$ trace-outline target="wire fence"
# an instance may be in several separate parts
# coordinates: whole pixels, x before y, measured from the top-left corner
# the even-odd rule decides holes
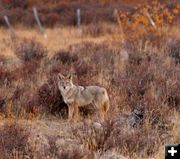
[[[32,12],[34,16],[34,20],[35,20],[40,32],[44,37],[45,38],[49,37],[48,36],[45,30],[45,28],[42,24],[40,19],[38,11],[36,7],[37,6],[33,6],[32,8]],[[81,35],[82,35],[81,18],[82,13],[80,8],[79,7],[76,11],[75,16],[76,14],[76,20],[77,28],[80,34]],[[7,15],[2,16],[4,17],[4,22],[5,20],[6,25],[8,28],[10,34],[13,38],[16,37],[16,34],[14,30],[12,25],[11,24],[7,13]],[[121,34],[124,35],[123,27],[121,21],[119,14],[119,10],[118,9],[114,9],[114,12],[112,14],[119,26],[121,31]],[[153,29],[157,29],[157,26],[152,18],[148,12],[146,12],[145,16],[148,20],[150,24],[155,28]],[[1,15],[3,13],[5,14],[6,12],[1,11]]]

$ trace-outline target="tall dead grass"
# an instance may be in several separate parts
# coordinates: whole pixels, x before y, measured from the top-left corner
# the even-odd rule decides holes
[[[79,156],[78,158],[82,158],[83,156],[90,156],[97,153],[100,153],[100,156],[108,151],[116,150],[116,153],[131,157],[132,159],[134,156],[153,157],[159,146],[171,141],[178,141],[179,137],[175,132],[177,130],[173,125],[178,123],[174,122],[178,117],[174,118],[174,114],[178,114],[180,110],[180,80],[179,60],[179,38],[174,30],[172,32],[166,32],[163,30],[147,32],[144,30],[143,34],[141,32],[127,31],[124,38],[125,41],[122,41],[121,36],[113,36],[118,33],[115,31],[112,35],[103,35],[95,32],[96,38],[94,37],[94,33],[92,35],[84,35],[84,37],[77,37],[76,34],[66,34],[66,39],[63,40],[66,41],[67,45],[66,47],[54,46],[56,49],[48,48],[48,41],[27,39],[25,41],[19,41],[17,44],[12,44],[7,45],[7,40],[3,40],[4,42],[1,47],[5,46],[12,51],[14,57],[6,61],[4,57],[6,57],[6,52],[3,53],[3,56],[0,59],[3,63],[0,65],[0,117],[10,119],[35,119],[35,117],[41,117],[45,115],[54,115],[63,120],[67,118],[67,105],[63,102],[61,95],[57,87],[57,74],[59,72],[66,74],[71,71],[75,73],[74,83],[80,85],[98,85],[107,88],[110,99],[111,107],[108,113],[108,118],[104,123],[101,123],[101,128],[98,130],[85,123],[81,125],[81,127],[76,127],[73,130],[73,135],[83,146],[81,150],[78,150],[75,148],[66,151],[63,149],[59,152],[55,144],[56,139],[49,138],[51,140],[46,139],[51,148],[44,149],[44,155],[39,155],[39,156],[46,156],[46,151],[51,149],[48,155],[56,157],[73,158],[74,156]],[[8,129],[13,129],[13,132],[19,133],[23,129],[15,126],[13,127],[7,125],[8,128],[6,129],[3,127],[0,133],[4,134],[7,137],[7,149],[3,149],[3,144],[0,144],[0,150],[6,155],[7,151],[9,151],[9,146],[13,139],[12,131]],[[93,113],[95,111],[90,109],[82,108],[81,113],[84,121],[84,119],[89,117],[94,120],[95,113]],[[128,118],[120,118],[129,111],[132,114],[137,110],[141,110],[141,114],[135,113],[136,116],[131,120],[128,115],[125,115]],[[38,153],[36,152],[36,148],[28,149],[28,155],[34,155]],[[19,143],[14,142],[16,144],[11,148],[10,151],[15,147],[18,146],[18,151],[26,152],[27,151],[19,149]],[[25,137],[21,134],[19,135],[26,145],[26,132]],[[15,59],[18,60],[16,65],[13,64]],[[67,38],[72,38],[69,42],[66,41]],[[173,133],[175,137],[173,140],[171,136]],[[126,121],[131,124],[124,125]],[[53,42],[56,44],[58,41]],[[78,39],[75,44],[76,39]],[[15,128],[17,131],[14,131]]]

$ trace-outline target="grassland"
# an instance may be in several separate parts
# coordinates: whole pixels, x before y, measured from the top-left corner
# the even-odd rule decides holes
[[[179,143],[180,139],[180,40],[180,34],[178,24],[179,8],[179,4],[174,3],[170,4],[154,2],[134,6],[135,2],[131,4],[133,8],[119,12],[118,16],[113,17],[112,13],[114,6],[118,7],[119,1],[110,7],[109,2],[103,1],[97,1],[96,5],[94,1],[82,1],[81,5],[72,1],[65,2],[47,1],[49,2],[46,6],[40,1],[33,0],[28,7],[25,0],[23,4],[18,1],[4,1],[5,5],[11,13],[10,20],[14,27],[17,37],[13,38],[5,27],[0,27],[0,158],[5,159],[22,159],[26,158],[41,159],[100,159],[119,158],[142,159],[149,158],[160,159],[164,158],[164,148],[165,144]],[[63,101],[60,93],[57,87],[57,73],[68,74],[70,71],[75,73],[73,79],[75,84],[84,86],[89,85],[96,85],[106,87],[110,98],[110,109],[108,112],[106,121],[100,122],[97,117],[96,110],[89,106],[80,109],[80,115],[79,122],[73,123],[67,121],[67,106]],[[45,25],[47,21],[44,17],[50,16],[53,21],[47,23],[50,28],[46,28],[47,38],[42,35],[34,25],[31,18],[26,14],[27,17],[20,19],[25,10],[31,7],[35,2],[40,6],[40,17]],[[82,23],[88,25],[82,25],[81,31],[74,26],[68,24],[74,24],[75,20],[73,16],[75,11],[79,5],[84,12],[89,6],[87,21],[84,21],[82,16]],[[150,11],[150,15],[157,26],[156,28],[152,27],[145,15],[147,11]],[[92,13],[91,9],[95,7],[104,9],[102,13],[97,11]],[[65,25],[59,25],[59,19],[66,17]],[[62,15],[60,9],[71,10],[68,12],[64,11]],[[101,14],[92,21],[91,17]],[[21,23],[16,23],[15,18],[11,17],[16,17]],[[23,25],[31,23],[31,28]],[[0,23],[4,20],[0,19]]]
[[[97,32],[97,28],[92,26],[82,26],[83,34],[80,34],[78,29],[74,27],[63,27],[46,30],[48,37],[46,40],[36,29],[28,29],[18,25],[15,29],[18,36],[16,39],[11,39],[7,30],[3,28],[0,29],[0,67],[0,113],[0,150],[1,158],[23,158],[27,157],[34,158],[107,158],[111,156],[124,156],[128,158],[163,158],[164,154],[164,145],[168,143],[178,143],[180,140],[180,117],[179,113],[180,107],[180,92],[179,42],[180,44],[178,28],[174,27],[159,28],[158,30],[152,30],[147,32],[144,28],[138,28],[142,32],[126,31],[123,35],[118,25],[104,23],[97,27],[103,28]],[[67,123],[67,106],[63,102],[59,91],[57,88],[57,81],[56,76],[58,72],[66,74],[70,71],[74,71],[76,74],[74,80],[76,84],[85,85],[99,85],[107,88],[110,98],[111,107],[108,113],[108,119],[104,122],[98,122],[95,111],[88,107],[81,110],[81,116],[78,123]]]

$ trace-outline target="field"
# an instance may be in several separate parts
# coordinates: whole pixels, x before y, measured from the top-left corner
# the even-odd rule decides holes
[[[136,10],[125,12],[118,12],[119,16],[112,21],[105,18],[103,21],[92,23],[86,23],[81,26],[81,30],[74,26],[69,24],[59,25],[53,21],[53,26],[46,28],[47,38],[44,38],[34,26],[30,27],[24,26],[24,22],[15,25],[14,29],[17,36],[13,38],[5,27],[0,27],[0,158],[5,159],[23,159],[25,158],[44,159],[108,159],[113,158],[124,159],[128,158],[133,159],[144,159],[148,158],[160,159],[164,158],[164,148],[165,144],[179,143],[180,139],[180,36],[178,24],[179,4],[173,6],[157,15],[156,11],[168,6],[158,3],[159,7],[149,6],[144,6],[144,11],[141,6],[136,6]],[[67,117],[68,111],[67,106],[62,99],[57,82],[57,74],[60,72],[65,75],[70,72],[74,72],[73,80],[75,84],[84,86],[91,85],[96,85],[105,87],[108,92],[110,100],[110,109],[107,114],[107,119],[102,123],[97,117],[97,111],[89,105],[80,109],[80,116],[77,122],[68,122]],[[153,27],[146,17],[141,14],[146,12],[148,8],[152,9],[151,15],[157,27]]]

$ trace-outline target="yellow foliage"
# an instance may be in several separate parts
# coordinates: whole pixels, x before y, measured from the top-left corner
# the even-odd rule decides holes
[[[138,5],[133,8],[134,12],[130,11],[125,12],[121,11],[120,14],[120,18],[122,25],[127,26],[130,24],[131,28],[136,27],[140,25],[144,25],[147,29],[152,29],[152,24],[150,23],[150,19],[148,18],[147,13],[149,13],[150,17],[158,27],[175,24],[178,18],[179,11],[180,9],[180,5],[178,4],[173,8],[168,8],[166,5],[162,4],[155,0],[152,4],[142,5]]]

